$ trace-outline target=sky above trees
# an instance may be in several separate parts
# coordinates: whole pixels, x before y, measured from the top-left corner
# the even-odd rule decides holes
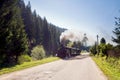
[[[113,17],[119,17],[120,11],[120,0],[87,0],[24,0],[26,4],[30,1],[31,2],[32,10],[34,10],[35,9],[38,14],[43,17],[45,16],[47,18],[48,22],[52,23],[60,27],[70,29],[70,30],[79,32],[84,34],[85,33],[91,36],[92,36],[93,39],[96,40],[96,35],[99,35],[101,39],[101,37],[103,37],[105,38],[107,42],[112,42],[111,40],[111,36],[113,36],[112,30],[113,31],[115,27],[115,18]]]

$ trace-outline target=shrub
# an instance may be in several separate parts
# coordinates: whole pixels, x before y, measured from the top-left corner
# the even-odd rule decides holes
[[[96,50],[96,46],[95,45],[90,48],[91,55],[94,54],[92,55],[96,55],[97,51]]]
[[[31,57],[27,55],[22,55],[18,57],[18,64],[21,64],[25,62],[29,62],[32,61]]]
[[[113,49],[113,45],[109,44],[110,43],[106,44],[102,44],[101,42],[100,46],[99,44],[97,49],[98,51],[100,56],[107,56],[108,58],[108,52],[107,54],[108,51]]]
[[[34,60],[39,60],[44,58],[45,56],[45,51],[42,45],[41,45],[34,47],[32,51],[31,55]]]

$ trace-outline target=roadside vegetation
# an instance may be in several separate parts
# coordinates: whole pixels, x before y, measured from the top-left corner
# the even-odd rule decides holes
[[[40,45],[35,47],[32,49],[31,57],[26,54],[23,54],[18,57],[17,64],[15,65],[10,66],[9,64],[9,66],[5,66],[3,65],[0,69],[0,75],[3,74],[16,71],[19,70],[25,69],[31,67],[46,63],[58,60],[60,59],[57,57],[51,57],[53,56],[49,57],[46,57],[45,55],[45,51],[42,45]]]
[[[2,2],[0,4],[0,74],[2,74],[14,71],[23,69],[37,65],[49,62],[60,59],[56,57],[49,57],[51,56],[55,56],[56,52],[58,49],[60,45],[58,42],[59,42],[59,37],[62,32],[66,30],[67,29],[59,28],[59,27],[54,25],[51,23],[47,22],[47,20],[44,16],[44,18],[41,18],[41,16],[37,14],[35,10],[33,12],[31,9],[31,5],[29,1],[27,5],[24,2],[24,0],[2,0]]]
[[[118,56],[120,53],[119,49],[115,49],[117,48],[112,46],[113,45],[107,44],[102,44],[102,43],[99,45],[95,47],[97,47],[96,50],[94,45],[91,49],[91,54],[93,59],[100,68],[108,78],[110,80],[120,80],[120,57]],[[119,54],[118,52],[119,50]]]
[[[21,64],[18,64],[14,66],[0,69],[0,75],[7,73],[8,73],[20,70],[28,68],[39,65],[43,64],[54,61],[55,61],[60,59],[57,57],[48,57],[50,58],[45,58],[41,60],[32,61],[28,62],[25,62]]]
[[[101,39],[101,42],[99,45],[93,45],[95,46],[91,47],[90,52],[91,50],[91,55],[93,59],[100,68],[108,78],[110,80],[120,80],[120,51],[118,47],[119,46],[114,46],[110,44],[106,44],[106,41],[104,44],[102,41],[104,39]],[[104,40],[105,42],[105,39]]]
[[[106,74],[109,80],[120,80],[120,18],[115,18],[116,20],[115,25],[116,27],[113,32],[115,35],[115,37],[112,37],[112,41],[116,43],[118,45],[114,46],[111,44],[110,43],[106,44],[106,40],[103,38],[101,38],[100,43],[99,45],[98,42],[95,42],[95,45],[91,47],[90,51],[93,59],[100,68],[104,73],[105,74]]]
[[[100,68],[108,78],[108,80],[120,80],[120,59],[112,58],[110,58],[106,60],[106,57],[99,57],[95,56],[91,58],[93,58],[93,59]]]
[[[24,2],[24,0],[2,0],[2,1],[0,4],[0,69],[7,67],[10,67],[15,66],[19,64],[21,64],[25,62],[30,62],[35,60],[39,60],[47,57],[54,56],[60,45],[58,42],[59,42],[59,37],[62,32],[66,30],[67,29],[60,28],[57,26],[53,25],[53,24],[48,22],[46,18],[41,18],[41,16],[37,14],[35,10],[31,10],[31,7],[30,0],[27,5]]]
[[[112,37],[112,41],[116,43],[118,45],[114,46],[111,44],[110,43],[106,44],[106,42],[105,38],[101,38],[100,43],[101,44],[97,44],[100,42],[96,41],[98,42],[95,42],[95,45],[91,47],[90,51],[93,59],[100,68],[108,78],[110,80],[120,80],[120,18],[115,18],[116,20],[115,25],[116,27],[113,32],[115,35],[115,37]]]

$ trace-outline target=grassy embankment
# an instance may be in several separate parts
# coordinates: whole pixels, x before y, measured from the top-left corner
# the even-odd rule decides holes
[[[54,61],[59,60],[59,58],[57,57],[48,57],[50,58],[46,58],[41,60],[28,62],[24,62],[23,64],[12,66],[14,67],[0,69],[0,75],[3,74],[12,72],[24,69],[28,68],[42,64]]]
[[[106,61],[106,57],[100,57],[94,56],[92,57],[93,59],[100,68],[108,78],[108,80],[120,80],[120,59],[112,58],[108,58]]]

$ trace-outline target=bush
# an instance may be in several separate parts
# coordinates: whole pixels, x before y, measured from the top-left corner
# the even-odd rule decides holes
[[[29,62],[32,61],[31,57],[27,55],[22,55],[18,57],[18,64],[21,64],[25,62]]]
[[[113,49],[113,45],[109,44],[110,43],[106,44],[102,44],[101,42],[100,46],[99,44],[97,49],[100,56],[108,56],[107,51],[108,53],[108,51]]]
[[[45,51],[42,45],[41,45],[34,47],[32,51],[31,55],[34,60],[39,60],[44,58],[45,56]]]
[[[90,48],[91,55],[96,55],[97,51],[96,50],[96,46],[95,45]]]

